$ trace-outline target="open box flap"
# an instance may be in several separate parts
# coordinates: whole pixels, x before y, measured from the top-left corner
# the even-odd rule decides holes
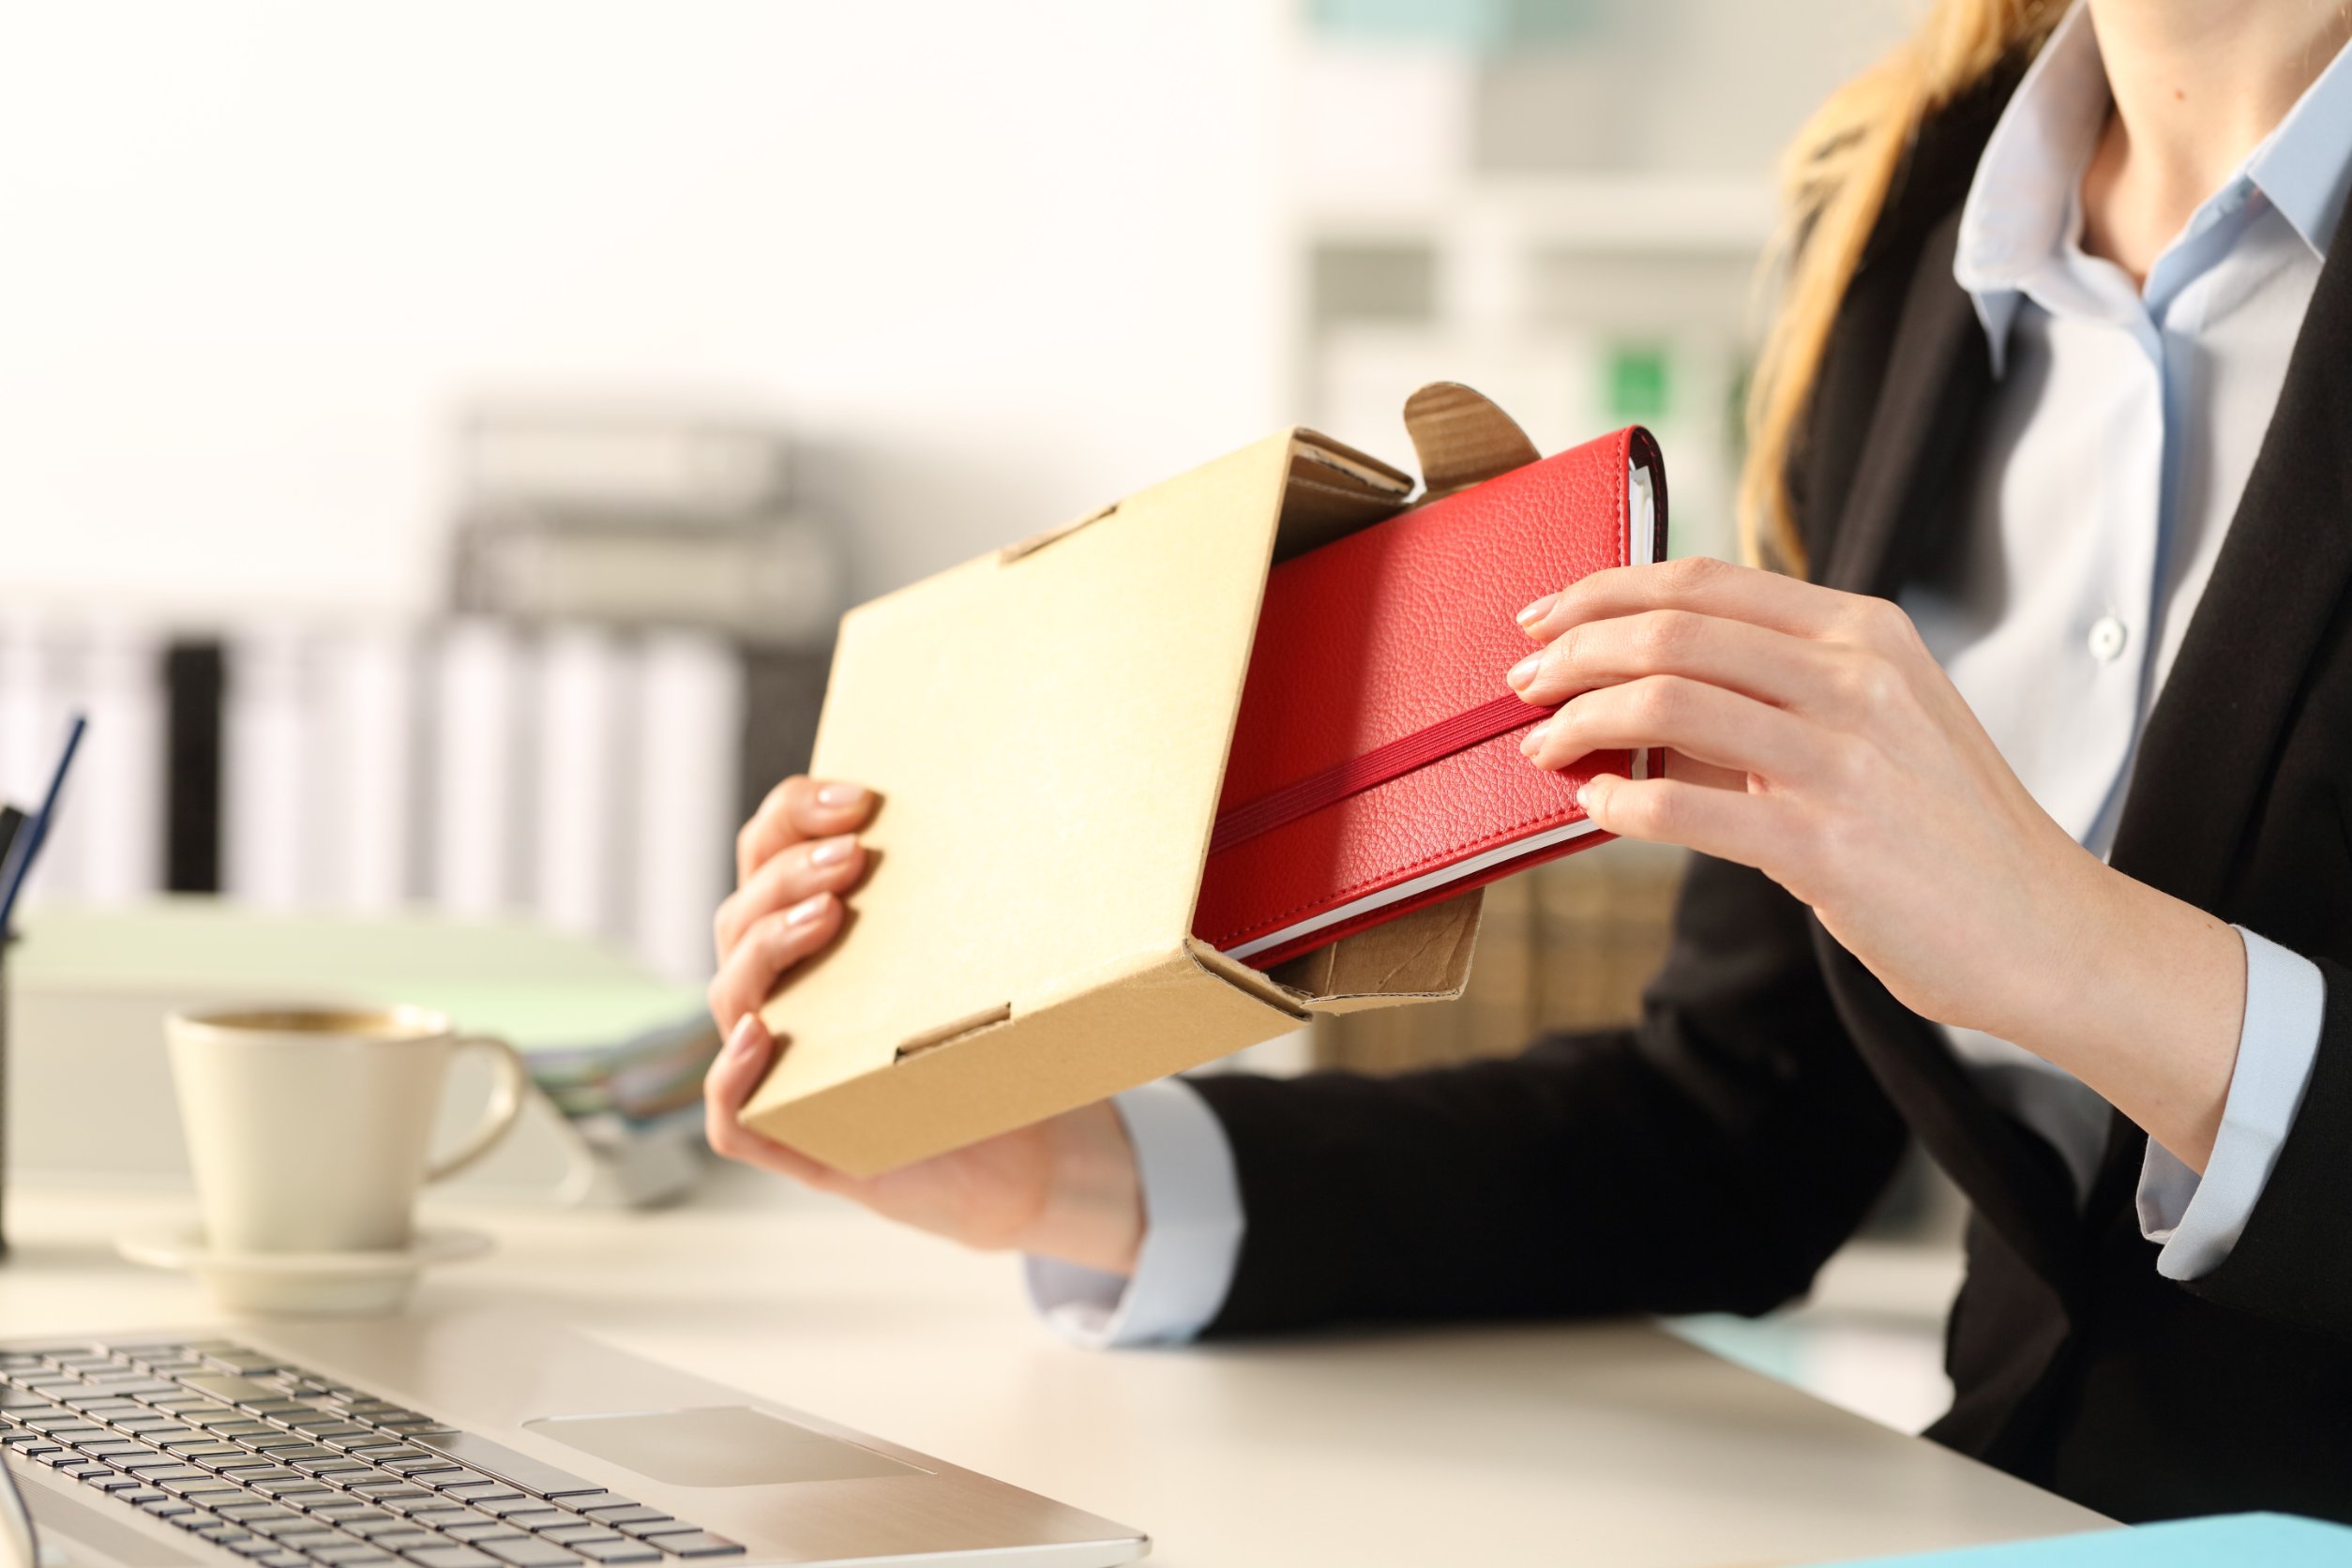
[[[1425,504],[1541,460],[1541,454],[1518,425],[1492,400],[1460,383],[1441,382],[1425,384],[1409,397],[1403,416],[1423,471],[1426,492],[1419,499]]]
[[[751,1107],[791,1099],[1012,1020],[1108,973],[1184,950],[1278,524],[1287,549],[1305,548],[1395,511],[1412,483],[1395,470],[1322,439],[1286,432],[1053,531],[866,605],[844,619],[812,765],[814,774],[869,782],[882,799],[866,838],[873,868],[851,901],[853,934],[796,972],[761,1012],[788,1050]]]
[[[1269,975],[1312,1013],[1341,1014],[1410,999],[1441,1000],[1460,995],[1469,979],[1483,907],[1484,889],[1474,889],[1364,930],[1274,967]]]

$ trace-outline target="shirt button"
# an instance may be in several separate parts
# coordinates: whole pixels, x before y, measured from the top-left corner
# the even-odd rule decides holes
[[[2128,632],[2122,622],[2112,614],[2103,617],[2092,626],[2088,633],[2088,645],[2092,655],[2103,662],[2113,662],[2123,653],[2128,641]]]

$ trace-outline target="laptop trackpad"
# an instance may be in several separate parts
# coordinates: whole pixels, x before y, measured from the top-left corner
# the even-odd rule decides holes
[[[686,1486],[736,1486],[929,1473],[920,1469],[746,1407],[722,1407],[651,1412],[543,1418],[523,1422],[527,1428],[656,1481]]]

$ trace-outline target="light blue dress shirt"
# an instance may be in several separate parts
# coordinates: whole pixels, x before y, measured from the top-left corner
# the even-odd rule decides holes
[[[2091,16],[2079,3],[2054,32],[1989,139],[1962,215],[1953,273],[1983,319],[1999,384],[1988,407],[1954,560],[1903,599],[1923,637],[2023,782],[2077,841],[2103,856],[2111,849],[2139,738],[2210,576],[2269,423],[2352,174],[2352,56],[2339,56],[2155,260],[2144,283],[2082,250],[2081,182],[2111,107]],[[2324,983],[2309,962],[2243,930],[2249,995],[2222,1128],[2203,1180],[2153,1142],[2144,1158],[2137,1207],[2145,1235],[2166,1244],[2156,1266],[2170,1278],[2196,1278],[2225,1259],[2265,1184],[2308,1079],[2321,1025]],[[2103,1151],[2110,1108],[2068,1074],[2013,1046],[1972,1032],[1949,1031],[1953,1048],[1988,1095],[2050,1140],[2086,1192]]]
[[[2109,852],[2141,733],[2210,574],[2268,423],[2352,173],[2352,53],[2339,56],[2159,257],[2144,284],[2081,250],[2080,182],[2111,106],[2091,18],[2078,2],[2028,70],[1988,142],[1963,211],[1954,272],[1983,321],[1998,376],[1952,567],[1903,599],[1924,639],[2035,799],[2093,853]],[[1230,1150],[1201,1097],[1173,1079],[1118,1098],[1142,1172],[1147,1234],[1131,1280],[1031,1259],[1032,1300],[1060,1333],[1093,1345],[1185,1340],[1213,1319],[1229,1289],[1245,1223]],[[2266,1183],[2307,1085],[2323,1018],[2324,983],[2315,965],[2243,928],[2247,1003],[2220,1133],[2203,1179],[2151,1141],[2144,1157],[2136,1211],[2165,1276],[2194,1279],[2225,1259]],[[2051,1142],[2086,1195],[2103,1153],[2112,1110],[2073,1077],[2013,1045],[1974,1032],[1950,1030],[1952,1044],[1981,1090]]]

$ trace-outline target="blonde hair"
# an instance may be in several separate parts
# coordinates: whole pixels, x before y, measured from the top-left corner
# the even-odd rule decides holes
[[[1780,296],[1749,387],[1746,410],[1747,447],[1737,494],[1741,533],[1747,559],[1801,573],[1806,565],[1787,488],[1787,474],[1834,319],[1922,122],[1982,81],[2011,53],[2041,42],[2062,14],[2067,0],[1934,0],[1926,18],[1906,43],[1832,94],[1806,122],[1781,159],[1783,226],[1767,260],[1768,274],[1780,277]]]

